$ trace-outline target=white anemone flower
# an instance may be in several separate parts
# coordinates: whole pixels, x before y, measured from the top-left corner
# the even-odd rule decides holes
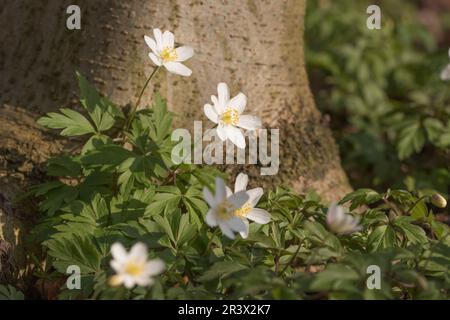
[[[209,204],[210,209],[206,215],[206,223],[211,227],[219,226],[224,235],[231,239],[235,237],[235,232],[245,232],[246,227],[242,219],[235,215],[234,212],[243,206],[249,199],[249,198],[245,191],[241,191],[233,194],[228,194],[225,182],[220,178],[216,178],[216,186],[215,195],[213,196],[211,192],[205,187],[203,191],[204,200]]]
[[[144,36],[145,41],[152,51],[149,55],[150,59],[158,66],[164,66],[169,72],[183,76],[189,76],[193,73],[190,69],[181,63],[182,62],[190,58],[194,55],[194,49],[188,46],[183,46],[175,48],[174,34],[169,31],[165,31],[162,33],[160,29],[153,29],[154,39],[148,36]]]
[[[361,230],[361,226],[359,224],[359,218],[345,213],[343,207],[334,203],[328,208],[327,216],[326,220],[330,230],[335,233],[340,234],[349,234]]]
[[[450,64],[448,64],[441,72],[440,77],[442,81],[446,81],[450,80]],[[450,58],[450,48],[448,53],[449,55]]]
[[[240,208],[234,212],[235,215],[241,218],[245,225],[246,229],[242,232],[239,233],[244,239],[248,237],[249,231],[249,220],[253,221],[259,224],[266,224],[270,222],[271,218],[270,213],[263,209],[255,208],[263,194],[263,189],[259,187],[254,189],[246,190],[248,183],[248,177],[245,173],[241,173],[236,177],[234,192],[237,193],[244,190],[250,199]],[[231,195],[231,190],[227,187],[227,192]]]
[[[231,140],[236,146],[242,149],[246,146],[245,138],[242,129],[251,130],[255,130],[261,128],[261,121],[258,117],[249,115],[242,115],[247,103],[247,97],[242,93],[240,93],[231,99],[228,86],[226,83],[218,83],[218,97],[213,95],[211,98],[213,105],[209,104],[204,104],[204,113],[211,121],[217,124],[217,134],[222,141],[226,141],[227,138]]]
[[[136,285],[143,286],[148,286],[152,285],[154,281],[152,277],[157,275],[163,272],[165,268],[165,264],[161,259],[147,260],[147,248],[144,244],[139,242],[134,245],[128,254],[122,244],[115,242],[111,248],[111,252],[113,259],[110,264],[116,273],[110,280],[110,284],[113,286],[117,286],[123,284],[130,289]]]

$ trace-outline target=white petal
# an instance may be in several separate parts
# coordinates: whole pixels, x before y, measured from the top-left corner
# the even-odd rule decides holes
[[[446,81],[450,80],[450,64],[446,66],[441,72],[440,77],[442,81]]]
[[[344,208],[341,206],[337,206],[336,213],[336,220],[341,221],[347,219],[345,218],[351,216],[347,214],[346,215]]]
[[[220,106],[225,108],[228,105],[230,96],[229,91],[228,85],[227,84],[222,82],[218,84],[218,101]]]
[[[244,191],[240,191],[238,192],[233,194],[229,197],[227,199],[233,206],[235,209],[239,209],[240,208],[247,202],[249,198],[246,192]]]
[[[245,94],[241,93],[239,93],[239,94],[232,98],[229,103],[229,106],[236,109],[240,115],[244,110],[247,103],[247,98]]]
[[[192,70],[187,67],[181,63],[179,62],[167,62],[163,64],[169,72],[183,76],[189,76],[192,74]]]
[[[235,235],[234,234],[230,227],[225,222],[221,222],[220,224],[219,222],[219,226],[221,230],[224,235],[231,239],[234,239]]]
[[[242,132],[239,128],[229,125],[230,126],[225,126],[225,130],[227,138],[228,138],[239,148],[244,149],[246,145],[244,134]]]
[[[128,255],[125,249],[121,243],[115,242],[111,247],[111,251],[112,257],[116,260],[120,262],[126,261],[128,259]]]
[[[363,229],[363,228],[360,224],[359,226],[359,222],[357,221],[355,226],[352,228],[351,232],[357,232]]]
[[[249,231],[249,223],[247,219],[244,219],[242,220],[245,225],[245,228],[247,228],[243,231],[239,232],[242,238],[245,239],[248,237]]]
[[[335,222],[338,215],[338,211],[340,211],[343,209],[335,203],[332,203],[328,209],[327,212],[327,223],[330,224],[331,224]]]
[[[216,206],[217,203],[216,202],[213,195],[212,194],[210,190],[206,187],[203,190],[203,197],[204,199],[208,204],[211,208]]]
[[[224,112],[225,108],[225,107],[219,104],[218,98],[214,95],[212,95],[211,98],[212,101],[217,114],[222,114]]]
[[[327,221],[330,230],[336,233],[341,234],[346,234],[354,232],[359,230],[362,228],[358,224],[360,219],[344,212],[344,208],[334,203],[330,205],[327,214]]]
[[[180,62],[184,61],[190,58],[194,55],[194,51],[192,47],[186,46],[182,46],[176,49],[177,57],[177,61]]]
[[[215,198],[216,203],[220,203],[224,201],[227,197],[226,196],[226,187],[225,183],[223,179],[219,177],[217,177],[216,180],[216,188],[215,193],[216,191]]]
[[[113,268],[116,273],[118,273],[122,272],[124,268],[124,263],[122,262],[117,261],[119,260],[111,260],[110,262],[110,266]]]
[[[358,231],[362,229],[362,227],[358,225],[359,221],[359,219],[355,219],[351,216],[347,214],[347,219],[342,223],[337,226],[334,226],[334,229],[331,230],[335,232],[335,233],[344,234],[349,234]]]
[[[127,287],[129,289],[133,288],[135,285],[135,281],[134,277],[133,277],[129,275],[124,274],[123,277],[123,282],[126,288]]]
[[[227,138],[227,134],[225,128],[225,126],[221,123],[219,123],[217,129],[216,129],[218,137],[223,141],[225,141]]]
[[[144,39],[146,43],[154,53],[156,53],[158,52],[158,48],[156,42],[153,38],[150,37],[145,35],[144,38]]]
[[[257,208],[253,208],[246,216],[246,218],[260,224],[266,224],[270,222],[271,218],[271,217],[270,213],[265,210]]]
[[[239,117],[239,121],[237,125],[238,126],[245,129],[250,130],[255,130],[262,127],[261,119],[259,117],[247,115],[242,115],[240,116]]]
[[[140,242],[139,242],[134,245],[133,246],[130,251],[129,256],[130,259],[134,259],[137,261],[145,261],[147,258],[147,248],[145,244]]]
[[[205,104],[204,107],[204,112],[208,119],[215,123],[218,123],[218,115],[216,112],[214,107],[209,104]]]
[[[205,220],[207,224],[211,227],[214,227],[218,225],[218,223],[216,218],[212,210],[209,210],[207,214],[206,215]]]
[[[246,230],[245,225],[245,224],[241,218],[239,217],[234,217],[224,222],[234,231],[239,232],[243,232]]]
[[[245,191],[247,187],[248,183],[248,175],[244,173],[239,173],[237,177],[236,176],[235,187],[234,192]]]
[[[165,264],[162,260],[158,259],[152,259],[154,260],[150,260],[146,265],[146,274],[147,274],[152,276],[161,274],[165,269]]]
[[[258,187],[250,190],[247,190],[247,193],[249,197],[249,203],[251,207],[255,207],[264,193],[262,188]]]
[[[231,187],[230,189],[227,185],[226,190],[227,198],[231,196],[233,193],[231,189]]]
[[[158,51],[162,51],[163,47],[162,34],[160,29],[156,28],[157,29],[153,29],[154,37],[154,38],[156,42]]]
[[[143,277],[136,277],[135,280],[136,284],[140,286],[145,287],[153,285],[154,281],[153,279],[145,276],[141,276]]]
[[[149,53],[149,56],[153,63],[157,65],[157,66],[161,66],[162,64],[162,63],[158,57],[153,53],[151,53],[153,52]]]
[[[162,36],[162,42],[163,48],[167,47],[168,48],[173,48],[174,46],[174,35],[173,33],[169,31],[165,31]]]

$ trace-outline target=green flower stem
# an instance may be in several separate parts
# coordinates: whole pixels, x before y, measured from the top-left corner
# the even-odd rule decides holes
[[[298,246],[295,252],[292,256],[287,264],[286,264],[281,272],[282,275],[286,272],[287,268],[293,263],[299,252],[303,241],[299,242]]]
[[[127,120],[124,129],[124,131],[127,131],[129,128],[141,101],[142,96],[151,80],[155,75],[160,68],[160,66],[157,67],[156,66],[146,81],[140,93],[137,101],[133,107]]]

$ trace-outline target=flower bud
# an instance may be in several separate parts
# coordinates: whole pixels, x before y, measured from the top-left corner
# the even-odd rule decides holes
[[[434,206],[441,208],[445,208],[447,205],[447,200],[441,195],[437,193],[431,197],[431,201]]]

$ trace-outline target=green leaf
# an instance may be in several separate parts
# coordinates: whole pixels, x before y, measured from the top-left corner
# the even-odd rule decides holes
[[[438,239],[441,239],[446,236],[450,233],[450,228],[448,225],[441,222],[437,221],[433,219],[431,222],[431,227],[433,231],[436,235]]]
[[[425,200],[422,200],[414,204],[414,207],[411,211],[411,215],[413,218],[417,220],[425,218],[428,216],[428,209],[425,203]]]
[[[13,286],[9,285],[0,285],[0,300],[24,300],[24,296],[23,293],[15,289]]]
[[[81,74],[77,72],[77,76],[80,90],[80,94],[81,96],[80,100],[82,104],[87,110],[97,128],[98,132],[102,132],[108,130],[114,125],[115,121],[114,117],[124,118],[122,111],[110,101],[100,96],[96,89],[92,86],[89,83]]]
[[[403,233],[410,243],[414,244],[419,243],[424,243],[428,241],[425,231],[419,226],[412,224],[412,223],[415,219],[411,217],[405,216],[401,216],[396,218],[393,222],[394,226],[398,227]]]
[[[192,239],[196,234],[197,230],[189,221],[189,215],[187,214],[183,214],[180,219],[176,242],[179,247],[183,245]]]
[[[394,246],[396,242],[396,237],[395,230],[391,226],[387,225],[382,225],[374,229],[370,234],[367,241],[369,249],[372,252],[378,251],[382,249],[389,248]]]
[[[311,284],[310,289],[314,291],[326,291],[345,290],[349,291],[358,290],[358,289],[355,285],[359,278],[359,274],[354,270],[344,265],[329,265],[326,270],[320,272],[316,275],[314,280]]]
[[[304,221],[304,225],[306,233],[305,236],[316,245],[320,247],[326,246],[334,252],[335,256],[339,256],[342,247],[338,238],[334,235],[326,230],[320,223],[316,222],[308,221]]]
[[[428,136],[429,140],[432,141],[439,139],[439,138],[445,130],[445,128],[443,124],[437,119],[432,118],[428,118],[426,119],[425,119],[423,124]]]
[[[45,116],[39,119],[37,123],[48,128],[55,129],[63,129],[60,134],[63,136],[77,136],[96,132],[89,121],[85,117],[79,113],[70,109],[60,109],[62,114],[56,113],[49,113]]]
[[[52,238],[44,242],[44,246],[48,248],[48,253],[53,259],[53,266],[61,273],[66,274],[67,267],[71,265],[78,265],[80,268],[82,273],[94,273],[101,270],[100,265],[101,259],[102,257],[94,239],[89,235],[82,236],[74,234],[53,235]]]
[[[169,238],[173,243],[174,244],[176,244],[175,231],[174,229],[173,231],[171,224],[166,216],[155,215],[153,218],[156,223],[163,229]]]
[[[184,205],[187,207],[191,222],[196,223],[198,230],[202,227],[205,216],[208,210],[208,206],[203,199],[202,192],[195,187],[190,187],[184,195],[183,200]]]
[[[109,137],[105,135],[99,134],[98,134],[89,138],[89,139],[84,145],[81,152],[82,155],[94,150],[99,149],[105,146],[114,144],[113,140]]]
[[[82,173],[82,168],[78,158],[67,155],[61,155],[53,158],[48,161],[46,170],[48,175],[53,176],[79,177]]]
[[[347,195],[338,203],[345,203],[350,201],[351,203],[350,210],[353,210],[359,206],[371,204],[380,200],[383,197],[379,193],[371,189],[359,189]]]
[[[126,149],[121,146],[113,144],[101,146],[100,147],[87,153],[81,157],[81,161],[84,165],[88,166],[95,165],[112,167],[116,167],[123,163],[126,160],[133,157],[134,155],[132,152]]]
[[[161,214],[163,212],[172,212],[177,208],[180,201],[182,197],[181,192],[177,187],[173,186],[171,187],[163,187],[159,188],[154,196],[151,204],[146,207],[145,212],[145,216],[152,216]]]
[[[372,225],[379,224],[387,224],[389,220],[388,221],[388,217],[384,211],[377,208],[378,209],[370,209],[363,215],[362,224],[363,224],[365,228],[371,227]]]
[[[45,199],[39,204],[40,210],[46,212],[50,216],[54,214],[66,204],[74,200],[78,197],[78,191],[76,187],[70,186],[63,184],[58,181],[57,184],[59,186],[52,188],[45,193]],[[35,194],[38,195],[43,191],[43,189],[38,192]]]
[[[420,125],[420,123],[413,123],[406,127],[400,132],[397,147],[399,159],[403,160],[411,156],[413,152],[417,153],[421,151],[425,143],[426,138],[425,133],[423,129]]]
[[[151,109],[143,110],[139,113],[139,119],[144,130],[148,130],[148,133],[152,141],[159,145],[170,136],[172,125],[172,113],[168,111],[166,103],[158,92],[155,95],[154,103]]]
[[[239,264],[234,261],[221,261],[213,264],[210,269],[205,272],[202,276],[200,276],[198,280],[201,282],[208,282],[216,279],[219,278],[225,277],[236,272],[246,269],[247,267],[244,266]]]

